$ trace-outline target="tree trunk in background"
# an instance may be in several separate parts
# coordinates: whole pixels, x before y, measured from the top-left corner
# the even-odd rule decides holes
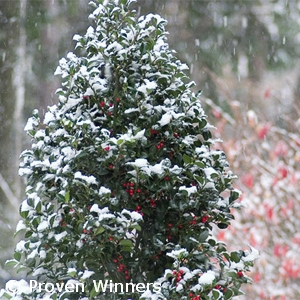
[[[13,71],[16,61],[16,49],[19,44],[19,1],[0,1],[0,92],[0,139],[1,143],[0,152],[0,222],[1,229],[0,236],[0,284],[2,279],[8,278],[9,274],[3,267],[5,260],[11,257],[11,252],[13,248],[14,242],[12,238],[12,233],[17,215],[19,199],[16,198],[13,189],[14,183],[17,177],[15,160],[16,156],[14,140],[15,136],[14,130],[15,126],[13,118],[14,112],[16,95],[13,83]]]
[[[13,80],[14,90],[16,91],[15,106],[13,117],[14,123],[14,164],[13,173],[18,175],[19,157],[23,149],[23,144],[22,142],[24,134],[23,130],[24,126],[23,114],[25,103],[25,82],[27,65],[26,52],[26,33],[25,24],[26,16],[27,0],[20,0],[20,5],[19,7],[20,11],[19,18],[20,22],[19,31],[19,44],[17,48],[16,55],[16,61],[13,72]],[[14,188],[16,197],[20,200],[21,194],[21,181],[19,176],[16,176],[14,182]]]

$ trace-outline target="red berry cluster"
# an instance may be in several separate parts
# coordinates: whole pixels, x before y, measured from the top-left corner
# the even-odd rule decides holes
[[[172,227],[173,229],[173,224],[171,223],[169,223],[168,222],[166,231],[168,235],[167,238],[169,242],[172,238],[172,235],[170,234],[171,232]]]
[[[193,215],[193,219],[194,220],[190,221],[190,225],[194,225],[192,226],[197,225],[197,219],[196,218],[198,217],[194,216]]]
[[[155,135],[159,134],[159,131],[157,130],[155,130],[151,128],[150,131],[151,135]]]
[[[200,295],[195,295],[192,293],[189,294],[189,295],[191,299],[192,300],[201,300],[201,299]]]
[[[139,213],[143,216],[144,216],[144,213],[140,210],[142,209],[141,206],[137,205],[139,206],[136,206],[136,210],[135,211]]]
[[[205,224],[209,219],[209,216],[206,215],[201,218],[201,222]]]
[[[128,280],[130,279],[129,272],[126,266],[127,265],[122,264],[121,262],[123,257],[120,254],[117,259],[116,257],[113,261],[117,264],[117,271],[120,273],[124,273],[125,275],[125,279]]]
[[[178,270],[173,270],[173,274],[175,277],[175,279],[177,283],[182,279],[184,272],[182,270],[176,271]]]
[[[62,227],[66,227],[66,225],[67,225],[65,221],[61,220],[60,219],[60,224]]]
[[[243,277],[244,275],[242,271],[238,271],[237,273],[238,277]]]
[[[222,285],[217,285],[213,288],[219,290],[224,293],[225,293],[227,289],[226,288],[221,286]]]
[[[126,191],[129,195],[130,196],[132,197],[135,193],[139,191],[140,192],[142,191],[139,189],[136,190],[135,187],[135,183],[133,182],[125,182],[127,183],[123,183],[123,187],[126,188]]]
[[[154,208],[156,207],[156,200],[152,199],[150,201],[150,206]]]
[[[83,233],[86,234],[90,234],[94,231],[92,230],[91,230],[83,229]]]
[[[161,141],[161,142],[156,145],[156,149],[158,150],[164,147],[164,142]]]

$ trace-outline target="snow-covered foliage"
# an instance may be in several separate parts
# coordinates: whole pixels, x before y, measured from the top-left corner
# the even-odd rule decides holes
[[[21,204],[20,213],[23,219],[17,229],[25,234],[25,239],[18,243],[14,257],[8,264],[27,271],[39,280],[49,283],[76,281],[84,283],[84,291],[66,293],[56,289],[49,294],[45,291],[21,292],[15,296],[3,290],[1,294],[9,299],[49,299],[103,299],[128,299],[128,295],[121,294],[115,295],[105,294],[95,289],[93,281],[109,279],[116,283],[161,283],[161,291],[147,291],[146,299],[229,299],[240,294],[241,284],[251,281],[244,273],[258,256],[255,250],[249,252],[241,250],[229,253],[225,244],[212,237],[211,231],[214,225],[225,230],[233,218],[231,211],[240,195],[231,185],[235,177],[229,169],[225,154],[219,150],[211,150],[211,146],[215,143],[199,100],[191,90],[193,83],[188,83],[184,72],[187,67],[175,58],[166,41],[165,22],[160,16],[150,14],[137,20],[128,8],[130,1],[123,0],[91,2],[95,9],[90,16],[96,26],[88,28],[84,36],[74,35],[81,56],[71,53],[61,60],[55,73],[63,78],[62,86],[58,91],[59,103],[49,108],[42,120],[36,110],[25,127],[32,140],[32,149],[24,151],[21,156],[20,173],[26,180],[27,199]],[[129,296],[133,299],[144,299],[145,295],[135,293]]]

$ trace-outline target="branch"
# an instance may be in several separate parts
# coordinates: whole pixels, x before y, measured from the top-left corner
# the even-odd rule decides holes
[[[6,196],[6,197],[8,201],[11,205],[12,207],[17,208],[19,207],[19,201],[13,192],[10,188],[8,184],[4,178],[3,177],[1,173],[0,174],[0,186],[2,190]]]

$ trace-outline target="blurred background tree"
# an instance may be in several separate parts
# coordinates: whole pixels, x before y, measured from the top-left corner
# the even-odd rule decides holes
[[[299,239],[296,234],[298,225],[297,207],[300,203],[299,194],[299,143],[299,104],[300,82],[298,69],[300,33],[300,0],[251,1],[235,0],[228,1],[182,0],[142,0],[135,4],[138,14],[159,13],[168,20],[169,40],[171,48],[175,49],[179,58],[190,66],[191,77],[197,84],[197,88],[203,90],[201,101],[212,123],[218,127],[226,143],[216,146],[225,148],[235,172],[240,178],[237,187],[243,190],[245,195],[242,201],[248,204],[248,208],[236,213],[240,225],[233,229],[233,235],[219,236],[232,243],[243,243],[243,234],[254,234],[253,243],[264,253],[260,267],[256,270],[254,287],[247,292],[247,299],[296,299],[300,296],[291,287],[299,285],[300,273],[292,268]],[[85,19],[89,0],[22,0],[10,1],[2,0],[0,4],[0,98],[0,223],[2,227],[0,235],[0,278],[7,279],[10,275],[3,268],[4,261],[11,257],[13,244],[12,234],[17,220],[17,204],[23,197],[22,186],[17,175],[17,157],[27,145],[27,140],[22,131],[26,121],[33,108],[38,107],[43,113],[47,106],[56,102],[55,90],[58,84],[53,74],[60,57],[65,56],[65,49],[72,49],[72,41],[64,38],[74,32],[83,33],[88,26]],[[280,268],[279,277],[269,275]],[[291,259],[283,265],[282,256],[286,256]],[[267,286],[264,294],[260,293]],[[277,150],[281,147],[288,150]],[[272,289],[275,284],[278,288]]]

